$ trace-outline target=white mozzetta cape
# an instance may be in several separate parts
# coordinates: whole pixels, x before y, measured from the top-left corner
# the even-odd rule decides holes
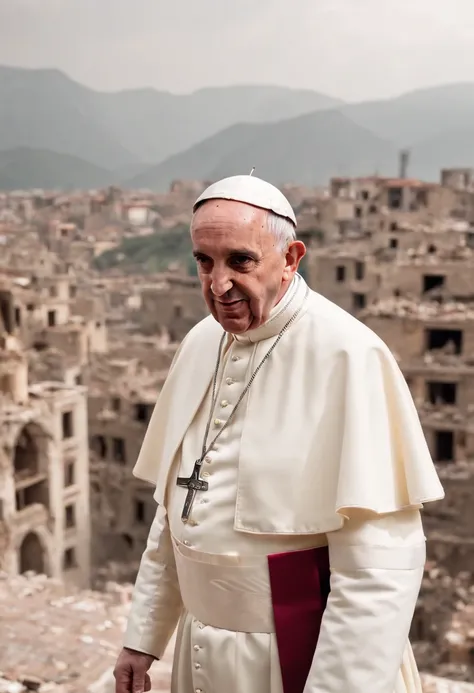
[[[262,534],[318,534],[341,529],[348,508],[361,508],[380,513],[388,513],[442,498],[444,494],[431,458],[410,392],[396,361],[383,341],[355,318],[317,293],[310,291],[304,308],[258,374],[249,392],[241,449],[234,530]],[[167,484],[170,470],[184,435],[205,395],[213,376],[222,328],[211,316],[194,326],[181,344],[155,408],[134,471],[134,475],[157,486],[153,497],[166,508]],[[254,369],[273,342],[274,338],[255,344]]]

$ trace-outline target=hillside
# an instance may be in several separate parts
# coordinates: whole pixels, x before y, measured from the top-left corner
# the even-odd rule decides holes
[[[429,180],[437,180],[441,167],[474,166],[474,84],[458,84],[420,90],[385,101],[346,105],[337,110],[322,111],[275,123],[238,125],[227,129],[127,181],[127,185],[161,190],[167,189],[170,181],[179,177],[212,179],[246,171],[255,164],[260,174],[276,183],[287,182],[315,185],[325,184],[331,175],[362,175],[375,172],[393,174],[397,172],[398,149],[408,146],[411,150],[410,175]]]
[[[415,146],[419,143],[438,134],[450,132],[454,134],[456,130],[464,130],[474,123],[474,83],[468,83],[444,85],[413,91],[392,99],[347,105],[341,109],[344,114],[358,124],[385,138],[404,146]]]
[[[0,150],[9,150],[21,147],[46,150],[79,157],[99,166],[110,169],[136,162],[136,156],[130,152],[111,134],[107,123],[97,116],[93,98],[93,92],[71,80],[57,70],[28,70],[0,67]]]
[[[323,111],[272,124],[242,125],[234,126],[169,159],[128,181],[129,186],[164,191],[172,178],[216,179],[223,176],[249,172],[254,165],[258,175],[276,184],[291,182],[309,185],[324,185],[331,176],[382,173],[395,173],[397,163],[397,151],[393,145],[354,123],[338,111]]]
[[[187,226],[178,226],[166,232],[160,231],[147,236],[127,238],[116,248],[104,252],[94,260],[95,269],[102,270],[118,268],[125,272],[139,271],[144,274],[165,271],[171,263],[177,262],[186,266],[190,274],[195,274],[196,265],[193,256],[189,230]]]
[[[49,189],[78,189],[102,187],[108,184],[111,178],[111,173],[80,158],[65,154],[60,154],[46,150],[23,148],[17,148],[7,151],[0,151],[0,190],[7,190],[38,188]]]
[[[212,178],[247,171],[255,165],[260,175],[278,183],[325,184],[331,175],[354,175],[375,172],[394,174],[397,170],[397,149],[411,147],[410,175],[437,181],[440,167],[474,165],[474,83],[456,84],[422,89],[391,99],[350,105],[316,92],[268,86],[242,86],[202,89],[191,94],[179,95],[148,89],[103,93],[84,87],[57,70],[33,70],[0,66],[0,158],[7,159],[8,168],[1,167],[3,188],[38,186],[85,187],[114,184],[165,191],[174,178]]]
[[[184,95],[176,95],[149,89],[129,90],[116,93],[101,93],[80,85],[58,70],[33,70],[0,66],[0,150],[27,147],[51,150],[80,157],[106,169],[119,169],[144,162],[155,163],[182,149],[189,147],[219,130],[239,121],[257,122],[267,120],[276,120],[303,113],[343,104],[339,100],[314,92],[267,86],[244,86],[207,89]]]

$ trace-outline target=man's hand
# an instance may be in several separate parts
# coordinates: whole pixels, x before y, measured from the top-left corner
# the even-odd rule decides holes
[[[124,647],[119,656],[113,673],[116,680],[115,693],[142,693],[151,690],[151,682],[149,674],[147,673],[155,658],[151,655],[140,652]]]

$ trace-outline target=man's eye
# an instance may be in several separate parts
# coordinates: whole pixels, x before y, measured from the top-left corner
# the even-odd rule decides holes
[[[233,264],[239,265],[243,265],[249,263],[252,259],[247,256],[234,256],[232,259]]]

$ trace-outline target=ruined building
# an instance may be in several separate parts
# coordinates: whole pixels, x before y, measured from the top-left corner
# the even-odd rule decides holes
[[[155,509],[150,488],[131,474],[154,405],[180,340],[207,312],[196,277],[186,276],[186,268],[169,266],[163,274],[126,273],[116,266],[100,273],[93,268],[92,258],[130,238],[167,232],[189,221],[191,205],[206,182],[174,183],[168,195],[111,190],[70,195],[39,192],[0,196],[0,568],[11,574],[33,570],[83,586],[90,583],[103,588],[109,579],[133,581]],[[309,250],[301,269],[310,286],[359,317],[386,341],[397,359],[413,395],[429,445],[447,493],[445,501],[428,506],[424,512],[429,554],[426,575],[412,630],[417,659],[422,669],[460,681],[474,677],[471,573],[474,569],[471,508],[474,480],[474,169],[443,170],[438,184],[409,179],[402,164],[399,178],[334,178],[324,190],[289,186],[287,193],[298,215],[298,234]],[[461,691],[445,681],[427,677],[425,691]]]
[[[32,571],[63,578],[75,585],[88,586],[90,575],[89,466],[87,427],[87,400],[85,387],[63,382],[45,381],[28,384],[28,362],[20,336],[23,310],[28,313],[28,307],[17,302],[15,292],[4,282],[0,297],[0,568],[14,574]]]

